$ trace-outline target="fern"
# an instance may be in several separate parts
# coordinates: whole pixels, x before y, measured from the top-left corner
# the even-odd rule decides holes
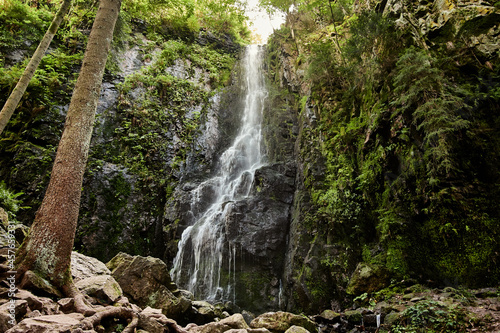
[[[15,193],[8,189],[4,182],[0,182],[0,207],[4,209],[9,213],[13,214],[24,208],[19,205],[23,202],[17,198],[25,193],[21,192]]]
[[[453,172],[459,172],[453,157],[453,151],[456,144],[457,134],[469,126],[469,121],[460,116],[458,112],[468,108],[460,95],[460,90],[451,84],[435,64],[436,60],[422,50],[410,47],[401,57],[397,63],[397,73],[394,79],[395,93],[399,96],[392,104],[398,107],[403,112],[411,113],[413,123],[424,136],[424,144],[427,172],[432,184],[436,182],[440,175],[451,176]]]

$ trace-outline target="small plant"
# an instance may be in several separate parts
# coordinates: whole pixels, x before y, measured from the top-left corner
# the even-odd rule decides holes
[[[448,333],[465,332],[466,328],[464,312],[460,309],[452,307],[448,307],[438,302],[430,300],[426,300],[416,304],[413,306],[406,309],[403,313],[401,322],[394,327],[392,331],[396,333],[403,332],[413,332],[417,333],[424,332],[439,332]]]
[[[24,207],[20,206],[22,202],[18,197],[24,194],[23,192],[15,193],[7,188],[6,184],[2,181],[0,184],[0,206],[7,211],[9,215],[14,214]]]

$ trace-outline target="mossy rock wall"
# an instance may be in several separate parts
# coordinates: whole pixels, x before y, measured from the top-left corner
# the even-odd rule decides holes
[[[175,253],[175,235],[171,233],[170,221],[164,218],[165,204],[183,173],[198,172],[210,164],[216,148],[197,144],[197,138],[205,135],[204,131],[211,118],[217,117],[227,93],[223,88],[231,85],[231,73],[241,47],[227,35],[219,38],[205,30],[198,35],[189,32],[171,37],[171,31],[153,34],[154,40],[148,39],[150,27],[143,22],[135,22],[129,27],[133,31],[119,30],[115,36],[113,51],[109,58],[102,88],[89,155],[88,165],[84,178],[80,215],[75,242],[76,249],[105,261],[120,251],[143,255],[153,255],[170,261]],[[80,31],[75,31],[75,40],[63,40],[56,36],[49,53],[41,64],[42,75],[38,73],[26,94],[29,98],[24,100],[3,134],[0,144],[0,175],[12,190],[24,193],[22,198],[25,209],[18,212],[17,219],[27,225],[31,224],[48,183],[57,145],[61,135],[71,94],[85,45]],[[0,89],[4,97],[8,95],[12,79],[23,66],[21,54],[28,55],[36,45],[3,45]],[[186,170],[187,159],[196,161],[188,164],[194,170]],[[50,66],[52,77],[45,76]],[[44,25],[36,28],[43,32]]]
[[[500,238],[498,206],[492,203],[498,198],[500,175],[498,167],[498,119],[500,78],[498,45],[493,42],[498,30],[498,5],[442,2],[401,3],[388,1],[363,1],[352,7],[345,3],[332,4],[332,11],[326,6],[313,13],[301,9],[288,15],[286,26],[281,28],[270,41],[268,63],[270,79],[294,96],[293,108],[298,114],[299,123],[296,150],[298,166],[297,184],[284,277],[288,311],[314,312],[321,308],[339,309],[351,298],[395,281],[412,279],[437,285],[487,286],[497,284],[500,273],[497,266]],[[376,268],[383,273],[383,281],[356,277],[346,290],[359,262]],[[334,14],[335,24],[330,23]]]

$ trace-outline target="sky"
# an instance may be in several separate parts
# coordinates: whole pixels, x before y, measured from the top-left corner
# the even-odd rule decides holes
[[[263,10],[258,8],[258,4],[259,0],[248,0],[248,6],[246,12],[250,20],[254,24],[250,28],[254,33],[261,36],[261,41],[256,43],[265,44],[270,34],[272,34],[273,30],[279,28],[281,24],[285,22],[285,14],[276,14],[271,17]]]

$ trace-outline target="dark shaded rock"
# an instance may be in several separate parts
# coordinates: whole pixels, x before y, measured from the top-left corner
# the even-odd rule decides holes
[[[81,235],[75,241],[76,246],[85,248],[87,254],[108,262],[118,251],[125,251],[135,253],[143,253],[148,247],[144,235],[152,234],[151,239],[155,239],[157,224],[161,223],[161,216],[156,215],[153,209],[149,209],[151,203],[148,196],[144,194],[138,184],[138,178],[126,168],[120,165],[104,162],[102,166],[98,167],[84,179],[84,191],[82,195],[81,209],[83,213],[79,220],[77,235]],[[159,235],[158,239],[163,238]]]
[[[225,225],[228,241],[241,247],[243,251],[255,256],[270,258],[276,257],[283,253],[282,248],[285,243],[285,237],[288,224],[289,206],[285,204],[268,199],[250,198],[229,204],[228,212]]]
[[[278,163],[264,166],[255,172],[254,182],[252,190],[252,194],[267,197],[280,202],[290,205],[293,200],[295,189],[295,177],[296,169],[293,163],[288,164]]]
[[[388,286],[390,283],[390,274],[385,267],[378,265],[371,265],[364,263],[359,263],[350,280],[347,289],[347,293],[355,295],[359,295],[363,293],[370,293]]]
[[[19,285],[20,289],[21,288],[32,290],[42,295],[61,297],[63,297],[59,290],[55,289],[50,283],[41,277],[31,271],[27,271],[24,275],[22,280]]]
[[[328,324],[340,322],[341,314],[336,312],[332,310],[324,310],[321,314],[314,317],[315,322],[320,323],[328,323]]]
[[[242,46],[235,42],[234,42],[229,34],[225,34],[222,36],[217,36],[209,31],[205,31],[201,30],[196,40],[200,45],[213,45],[217,48],[222,49],[228,53],[236,53],[240,52]]]
[[[363,316],[360,311],[354,310],[344,311],[344,315],[348,322],[355,325],[359,325],[362,323],[363,317]]]

